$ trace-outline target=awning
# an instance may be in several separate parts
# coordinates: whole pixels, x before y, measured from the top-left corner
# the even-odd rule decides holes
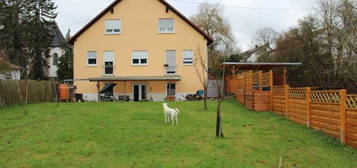
[[[101,94],[104,93],[109,90],[113,88],[115,88],[113,87],[117,85],[113,83],[110,84],[106,85],[101,89],[99,93]]]
[[[107,77],[89,78],[88,80],[91,82],[108,81],[180,81],[181,79],[181,77],[177,75],[168,75],[164,76],[137,76],[119,77]]]
[[[225,62],[221,65],[229,66],[233,66],[240,70],[254,70],[271,69],[280,67],[297,66],[302,65],[302,63],[256,63],[238,62]]]

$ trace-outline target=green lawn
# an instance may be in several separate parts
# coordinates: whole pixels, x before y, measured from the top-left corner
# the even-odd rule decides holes
[[[179,127],[164,124],[164,120],[161,103],[117,103],[45,104],[29,105],[25,107],[18,106],[0,109],[0,167],[60,168],[78,167],[111,168],[179,168],[183,167],[194,168],[254,168],[278,168],[280,156],[282,158],[283,168],[291,167],[304,168],[357,168],[357,152],[320,133],[309,129],[270,113],[259,113],[249,111],[240,106],[234,101],[228,101],[223,103],[223,130],[226,136],[223,140],[215,138],[215,102],[210,102],[208,111],[202,111],[202,102],[183,102],[169,103],[170,106],[178,106],[181,110]]]

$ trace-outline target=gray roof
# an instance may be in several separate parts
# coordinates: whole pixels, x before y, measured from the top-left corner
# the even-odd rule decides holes
[[[257,63],[241,62],[224,62],[223,65],[258,65],[256,66],[263,65],[279,66],[287,66],[302,65],[302,63]]]
[[[49,27],[50,32],[53,37],[52,41],[50,45],[52,47],[59,47],[66,43],[66,41],[63,35],[56,22],[53,22]]]
[[[103,81],[180,81],[181,79],[181,77],[176,75],[168,75],[164,76],[126,76],[114,77],[116,76],[110,77],[105,77],[91,78],[87,79],[92,82]]]

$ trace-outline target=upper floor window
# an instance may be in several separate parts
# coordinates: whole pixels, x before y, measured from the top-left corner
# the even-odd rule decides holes
[[[174,25],[174,19],[170,18],[166,18],[162,19],[159,19],[159,33],[173,33],[175,32]]]
[[[186,65],[192,65],[193,63],[193,52],[190,50],[185,50],[183,53],[183,64]]]
[[[114,52],[104,52],[104,75],[113,75],[114,67],[114,56],[115,58]]]
[[[120,34],[121,32],[121,20],[105,20],[105,34]]]
[[[87,65],[92,66],[96,66],[97,64],[97,52],[95,51],[89,51],[87,54]]]
[[[57,53],[54,53],[53,56],[52,61],[54,62],[52,64],[56,66],[58,65],[59,58]]]
[[[148,52],[146,51],[133,51],[132,54],[132,65],[147,65],[148,63]]]

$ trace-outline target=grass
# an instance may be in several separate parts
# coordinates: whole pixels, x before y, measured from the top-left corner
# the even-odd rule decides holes
[[[282,159],[283,168],[357,168],[357,152],[340,144],[336,140],[270,113],[257,113],[245,109],[232,100],[223,103],[223,130],[226,136],[223,140],[215,138],[215,102],[209,102],[209,111],[202,111],[202,102],[175,102],[168,105],[179,107],[181,110],[179,127],[164,124],[161,103],[100,103],[60,104],[50,103],[30,105],[23,107],[17,106],[0,109],[0,168],[13,168],[17,167],[32,168],[81,167],[86,168],[93,167],[108,168],[179,168],[183,167],[196,168],[278,168],[280,156]]]

